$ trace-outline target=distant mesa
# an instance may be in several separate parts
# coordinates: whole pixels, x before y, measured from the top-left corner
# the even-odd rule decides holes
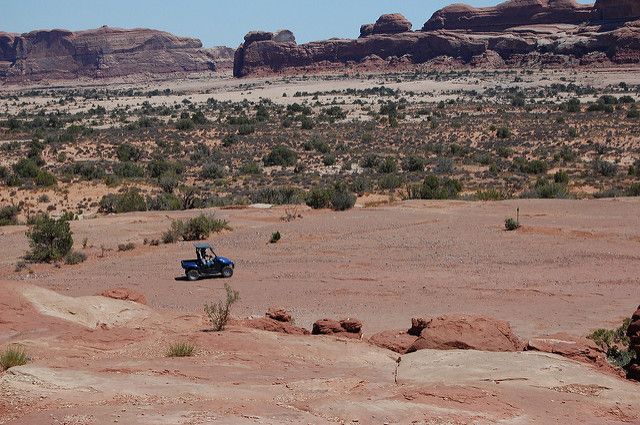
[[[16,82],[47,79],[101,78],[122,77],[140,74],[149,75],[215,71],[218,58],[227,58],[229,68],[233,53],[221,48],[204,49],[200,40],[176,36],[166,32],[148,29],[117,29],[104,26],[98,29],[75,32],[64,30],[41,30],[23,34],[0,33],[0,79]]]
[[[400,14],[383,15],[376,22],[361,25],[359,39],[332,39],[297,45],[267,32],[253,32],[246,35],[245,42],[235,51],[234,76],[239,77],[280,73],[313,72],[343,72],[350,69],[356,71],[413,69],[417,66],[430,67],[478,67],[482,68],[611,66],[619,64],[640,64],[640,0],[598,0],[592,5],[582,5],[573,0],[510,0],[493,7],[477,8],[461,4],[455,4],[439,10],[425,23],[420,31],[411,31],[412,24]]]

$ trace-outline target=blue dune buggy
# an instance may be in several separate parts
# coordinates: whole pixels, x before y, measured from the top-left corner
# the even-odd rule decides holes
[[[197,243],[195,247],[197,259],[191,260],[182,260],[181,265],[185,272],[187,279],[191,281],[195,281],[205,277],[220,276],[224,278],[229,278],[233,276],[235,266],[234,262],[229,259],[215,254],[210,244],[206,243]]]

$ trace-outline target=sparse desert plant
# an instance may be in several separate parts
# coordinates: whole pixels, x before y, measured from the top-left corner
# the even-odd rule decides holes
[[[334,183],[333,190],[332,190],[330,203],[333,210],[338,211],[345,211],[351,209],[355,205],[357,198],[355,194],[351,192],[345,183],[341,182]]]
[[[292,166],[296,164],[297,160],[297,154],[291,149],[283,145],[278,145],[272,149],[270,153],[266,155],[263,159],[263,163],[267,166]]]
[[[17,217],[20,211],[20,209],[18,206],[11,205],[0,208],[0,226],[13,225],[18,223]]]
[[[202,214],[186,221],[178,220],[173,221],[169,230],[164,233],[162,237],[164,244],[177,242],[180,238],[186,241],[194,241],[206,239],[212,233],[221,231],[229,228],[227,220],[217,219],[210,215]]]
[[[130,242],[128,243],[119,244],[118,246],[118,250],[119,252],[130,251],[135,249],[135,244],[132,242]]]
[[[83,252],[77,251],[70,251],[64,256],[64,260],[65,264],[70,265],[74,265],[79,264],[85,261],[87,257]]]
[[[25,257],[28,260],[34,262],[49,262],[58,261],[62,259],[70,252],[73,245],[72,233],[68,221],[64,217],[57,220],[45,215],[37,218],[26,234],[29,240],[30,250]]]
[[[592,340],[607,354],[607,358],[610,363],[623,368],[627,367],[635,358],[635,352],[627,350],[630,341],[627,335],[627,330],[631,322],[630,318],[626,318],[620,326],[614,329],[607,329],[603,328],[597,329],[586,337]]]
[[[21,366],[27,364],[30,359],[25,350],[21,347],[16,346],[12,346],[5,349],[0,356],[0,368],[4,371],[16,366]]]
[[[179,343],[174,343],[170,345],[165,356],[170,357],[190,357],[194,355],[196,351],[196,347],[195,344],[188,342],[177,342]]]
[[[204,309],[205,313],[208,317],[211,323],[213,331],[223,331],[228,323],[231,307],[234,304],[240,299],[239,291],[234,291],[228,283],[225,283],[224,286],[226,294],[226,299],[213,304],[205,304]]]
[[[521,227],[519,223],[516,219],[512,218],[507,218],[505,221],[505,229],[508,231],[514,231]]]
[[[462,185],[458,180],[447,178],[439,178],[435,175],[431,175],[426,177],[422,184],[418,185],[409,186],[409,198],[414,199],[424,199],[429,200],[434,199],[438,199],[442,200],[447,199],[456,199],[462,189]]]
[[[281,234],[279,231],[275,231],[277,232],[272,233],[272,235],[269,242],[272,244],[274,244],[280,241],[281,239]]]

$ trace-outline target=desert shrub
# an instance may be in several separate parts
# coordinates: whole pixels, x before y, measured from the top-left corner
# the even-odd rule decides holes
[[[179,343],[174,343],[170,345],[166,353],[166,357],[190,357],[194,355],[196,350],[196,346],[189,342],[177,342]]]
[[[506,199],[508,197],[504,193],[498,190],[494,189],[489,189],[484,191],[478,190],[476,193],[475,198],[480,201],[498,201]]]
[[[16,366],[21,366],[27,364],[30,359],[26,353],[23,348],[15,346],[6,348],[0,355],[0,368],[4,371]]]
[[[281,233],[278,231],[272,233],[269,243],[274,244],[280,241],[281,239]]]
[[[332,166],[336,164],[336,156],[332,154],[326,154],[323,158],[323,165],[328,166]]]
[[[162,189],[164,193],[169,194],[173,193],[180,181],[178,176],[171,172],[169,172],[162,175],[158,178],[158,186]]]
[[[192,114],[191,119],[194,124],[199,125],[203,125],[207,124],[208,121],[202,111],[197,111]]]
[[[410,172],[420,172],[424,170],[426,164],[426,160],[422,157],[414,155],[409,155],[411,156],[406,157],[403,163],[403,170]]]
[[[224,286],[226,293],[226,299],[223,301],[219,301],[214,304],[205,304],[204,309],[205,313],[208,317],[211,323],[213,331],[223,331],[228,323],[231,306],[237,302],[240,298],[239,292],[233,290],[227,282]]]
[[[505,229],[508,231],[512,231],[517,230],[520,226],[520,224],[515,219],[511,218],[507,218],[505,221]]]
[[[221,165],[211,162],[204,165],[200,174],[200,178],[212,180],[223,178],[225,174],[224,168]]]
[[[18,206],[11,205],[0,208],[0,226],[14,225],[18,223],[17,217],[20,211],[20,209]]]
[[[83,262],[87,259],[87,255],[82,252],[78,251],[70,251],[64,256],[64,260],[65,264],[70,265],[74,265],[79,264]]]
[[[573,98],[566,102],[566,103],[565,107],[567,111],[568,112],[573,113],[580,112],[580,100],[576,98]]]
[[[400,187],[404,184],[404,180],[401,175],[395,174],[387,174],[383,176],[378,180],[378,187],[383,190],[392,190],[396,189]]]
[[[147,211],[147,206],[145,198],[144,198],[137,188],[131,188],[120,194],[108,194],[103,196],[99,203],[99,210],[104,213],[122,213],[138,211]]]
[[[437,174],[450,174],[454,172],[454,161],[450,158],[444,157],[440,157],[436,159],[436,164],[433,171]]]
[[[330,152],[330,148],[329,144],[315,135],[310,141],[304,144],[304,149],[308,151],[314,150],[319,153],[326,154]]]
[[[51,173],[43,170],[39,170],[34,180],[35,184],[40,187],[49,187],[57,185],[57,180],[55,176]]]
[[[132,162],[122,162],[114,165],[113,170],[114,174],[119,177],[124,178],[139,178],[144,177],[144,168]]]
[[[105,175],[105,170],[103,165],[98,163],[94,161],[84,161],[80,162],[75,162],[71,167],[71,172],[75,175],[80,176],[86,180],[95,180],[102,179]]]
[[[306,204],[310,207],[314,209],[319,209],[328,208],[331,203],[331,196],[332,194],[330,188],[314,188],[307,193],[306,200]]]
[[[39,166],[33,159],[29,158],[23,158],[13,165],[13,169],[16,174],[21,177],[26,178],[36,178],[40,170]]]
[[[292,166],[296,164],[297,160],[297,154],[291,149],[283,145],[280,145],[273,148],[270,153],[266,155],[263,159],[263,163],[267,166]]]
[[[118,244],[118,250],[119,252],[123,252],[130,251],[135,249],[135,244],[131,242],[128,243]]]
[[[30,250],[24,258],[32,262],[49,262],[58,261],[62,259],[70,252],[73,245],[73,241],[72,234],[68,220],[64,217],[56,220],[46,215],[43,215],[36,218],[34,223],[26,233],[29,240]]]
[[[133,145],[126,143],[124,143],[119,145],[116,149],[116,155],[120,162],[137,162],[142,158],[143,152],[141,149]]]
[[[237,142],[238,139],[236,135],[232,134],[227,134],[222,140],[222,146],[227,147],[229,147],[233,145]]]
[[[380,163],[378,166],[378,172],[385,174],[395,173],[398,169],[398,165],[396,159],[391,157],[385,157]]]
[[[245,163],[240,167],[239,172],[240,174],[247,175],[258,175],[262,173],[262,169],[260,167],[256,162],[251,161],[246,163]]]
[[[174,220],[169,230],[163,234],[163,243],[171,243],[176,241],[180,238],[186,241],[190,241],[205,240],[212,232],[219,232],[228,228],[228,222],[209,215],[202,214],[198,216],[185,221],[179,220]]]
[[[523,193],[522,197],[525,198],[557,199],[569,199],[573,197],[569,191],[567,185],[562,183],[558,183],[554,181],[549,181],[545,178],[539,178],[536,182],[531,190]]]
[[[300,189],[286,185],[285,187],[265,188],[258,190],[251,195],[252,202],[278,205],[293,204],[298,204],[304,200],[304,192]]]
[[[251,134],[255,132],[255,126],[251,124],[241,124],[238,128],[238,134],[241,135],[247,135]]]
[[[509,128],[505,126],[501,126],[503,127],[499,127],[496,131],[496,137],[498,137],[500,139],[505,139],[510,138],[512,134]]]
[[[341,182],[338,182],[334,184],[331,196],[331,204],[332,208],[336,211],[344,211],[350,209],[355,205],[357,198],[355,194],[351,192],[345,183]]]
[[[556,183],[563,184],[565,185],[569,183],[569,176],[567,172],[563,170],[560,170],[554,174],[554,182]]]
[[[194,121],[190,118],[182,118],[176,122],[176,129],[182,131],[192,130],[195,126]]]
[[[182,209],[182,202],[180,198],[171,193],[162,193],[157,196],[152,198],[151,197],[147,198],[147,205],[149,210],[154,211],[171,211],[178,210]]]
[[[518,171],[528,174],[544,174],[548,170],[549,166],[546,161],[537,159],[533,160],[528,160],[525,158],[520,157],[513,160],[513,168]]]
[[[410,186],[409,189],[409,197],[413,199],[441,199],[456,199],[462,190],[462,185],[458,180],[447,178],[439,178],[434,175],[430,175],[425,178],[422,184]]]
[[[627,113],[626,117],[629,119],[636,119],[640,118],[640,110],[636,107],[634,106],[627,111]]]
[[[631,322],[631,319],[625,319],[619,327],[614,329],[607,329],[601,328],[594,331],[586,337],[595,342],[602,350],[606,352],[609,362],[620,367],[626,367],[635,359],[635,353],[627,350],[630,341],[627,335],[627,330]]]
[[[151,177],[158,178],[166,174],[170,174],[181,175],[184,171],[185,167],[182,163],[164,160],[165,159],[153,159],[147,166],[147,170]]]
[[[351,190],[357,194],[362,195],[367,192],[371,188],[371,184],[369,180],[363,176],[359,176],[354,179],[354,180],[351,185]]]
[[[360,165],[364,168],[374,168],[378,166],[381,162],[381,158],[378,155],[374,154],[366,154],[362,159]]]
[[[612,177],[616,175],[618,171],[618,165],[614,163],[604,160],[600,159],[596,159],[593,163],[593,168],[595,173],[599,175],[606,177]]]
[[[627,188],[626,192],[625,192],[627,196],[637,197],[640,196],[640,183],[633,183]],[[1,217],[0,219],[0,226],[1,224]]]

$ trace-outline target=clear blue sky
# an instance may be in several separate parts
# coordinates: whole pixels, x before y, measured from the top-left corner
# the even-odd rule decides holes
[[[36,29],[60,28],[74,30],[94,28],[104,25],[125,28],[145,27],[168,31],[179,35],[200,38],[206,47],[221,45],[236,47],[248,31],[257,29],[272,30],[287,28],[294,32],[299,42],[304,42],[335,37],[357,37],[361,24],[375,21],[380,14],[397,12],[402,13],[413,23],[414,29],[419,29],[435,10],[457,1],[437,0],[209,0],[1,0],[0,31],[23,33]],[[485,6],[495,4],[499,0],[467,0],[468,5]]]

